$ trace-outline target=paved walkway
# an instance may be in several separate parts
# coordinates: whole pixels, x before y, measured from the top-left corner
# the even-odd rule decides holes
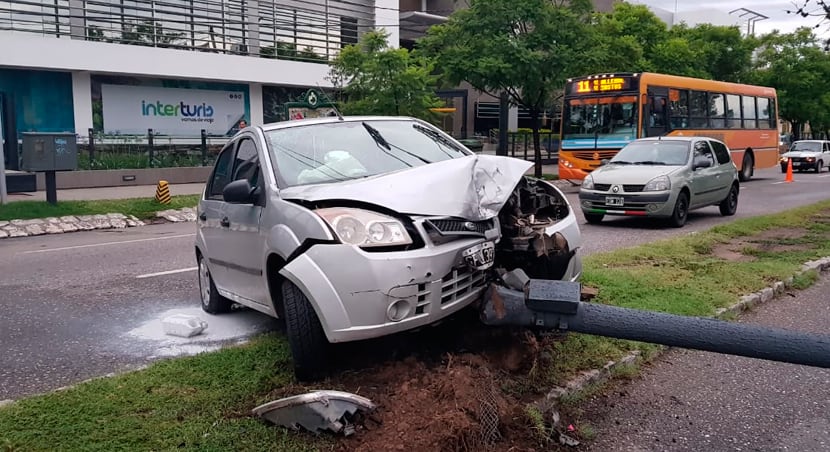
[[[79,200],[120,199],[150,197],[151,198],[155,195],[156,185],[142,185],[138,186],[107,187],[78,189],[62,189],[57,191],[57,201]],[[204,183],[193,183],[189,184],[173,184],[169,185],[171,196],[181,195],[202,194],[204,187]],[[40,190],[36,192],[18,193],[10,193],[8,196],[10,202],[25,200],[31,200],[46,201],[46,192]]]

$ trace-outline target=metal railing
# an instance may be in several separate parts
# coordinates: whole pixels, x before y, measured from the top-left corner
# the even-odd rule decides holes
[[[210,166],[215,162],[215,158],[230,138],[210,136],[203,130],[200,137],[168,136],[157,135],[150,128],[146,135],[108,135],[97,133],[90,129],[86,136],[78,135],[78,169],[89,170],[158,168],[175,167]]]
[[[260,0],[252,3],[247,0],[134,0],[128,1],[98,0],[11,0],[0,3],[0,31],[26,32],[55,37],[207,52],[320,62],[325,62],[335,57],[345,45],[356,43],[359,34],[374,27],[374,2],[362,2],[347,0]]]
[[[508,132],[507,150],[509,156],[526,160],[533,161],[535,153],[533,145],[533,134],[524,132]],[[553,132],[547,131],[545,132],[540,132],[540,145],[543,164],[554,164],[558,163],[558,157],[560,146],[560,141],[559,134]],[[495,132],[491,131],[489,135],[490,142],[494,144],[498,144],[498,130],[494,128]]]

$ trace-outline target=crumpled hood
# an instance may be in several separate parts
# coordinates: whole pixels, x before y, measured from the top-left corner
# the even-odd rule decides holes
[[[382,206],[403,214],[418,215],[455,216],[474,221],[485,220],[496,216],[528,169],[532,166],[531,162],[508,157],[484,155],[474,155],[443,161],[372,177],[333,183],[289,187],[279,192],[281,198],[291,200],[301,200],[313,202],[327,200],[353,200]]]
[[[621,165],[609,164],[596,169],[591,173],[594,183],[607,184],[621,184],[644,185],[656,177],[663,175],[667,175],[683,167],[677,166],[651,165]]]

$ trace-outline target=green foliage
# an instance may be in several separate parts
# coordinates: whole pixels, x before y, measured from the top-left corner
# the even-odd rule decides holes
[[[327,62],[326,57],[316,53],[312,47],[308,46],[302,49],[298,49],[294,43],[277,41],[275,46],[264,46],[260,48],[260,56],[264,58],[272,58],[288,60],[312,62]]]
[[[344,48],[333,62],[329,76],[336,88],[340,89],[345,100],[342,104],[342,113],[350,115],[379,115],[410,116],[434,122],[439,119],[440,115],[429,110],[443,105],[442,100],[435,95],[437,80],[433,73],[434,67],[427,59],[420,56],[412,55],[406,48],[389,48],[386,32],[374,31],[363,35],[358,45],[351,45]]]
[[[154,197],[155,191],[147,192],[147,198],[142,198],[107,200],[75,201],[59,201],[55,206],[44,201],[16,201],[0,206],[0,221],[7,221],[15,219],[30,219],[66,216],[89,215],[113,213],[121,213],[125,215],[134,215],[140,219],[153,218],[156,212],[163,210],[197,206],[200,195],[186,195],[172,196],[171,204],[161,204],[155,201]]]
[[[500,0],[478,0],[471,3],[469,8],[456,11],[444,24],[431,27],[426,36],[418,42],[419,51],[435,60],[445,82],[453,86],[465,81],[478,90],[495,95],[505,92],[512,104],[528,108],[533,125],[536,165],[535,174],[541,177],[541,156],[538,131],[542,111],[550,105],[568,77],[578,74],[589,73],[600,67],[601,56],[595,31],[590,26],[590,1],[553,2],[546,0],[518,0],[507,2]]]

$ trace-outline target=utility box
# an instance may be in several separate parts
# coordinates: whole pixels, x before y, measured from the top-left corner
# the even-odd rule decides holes
[[[76,135],[72,133],[55,133],[23,132],[22,137],[23,148],[22,153],[21,170],[32,172],[63,171],[77,170],[78,151]]]

